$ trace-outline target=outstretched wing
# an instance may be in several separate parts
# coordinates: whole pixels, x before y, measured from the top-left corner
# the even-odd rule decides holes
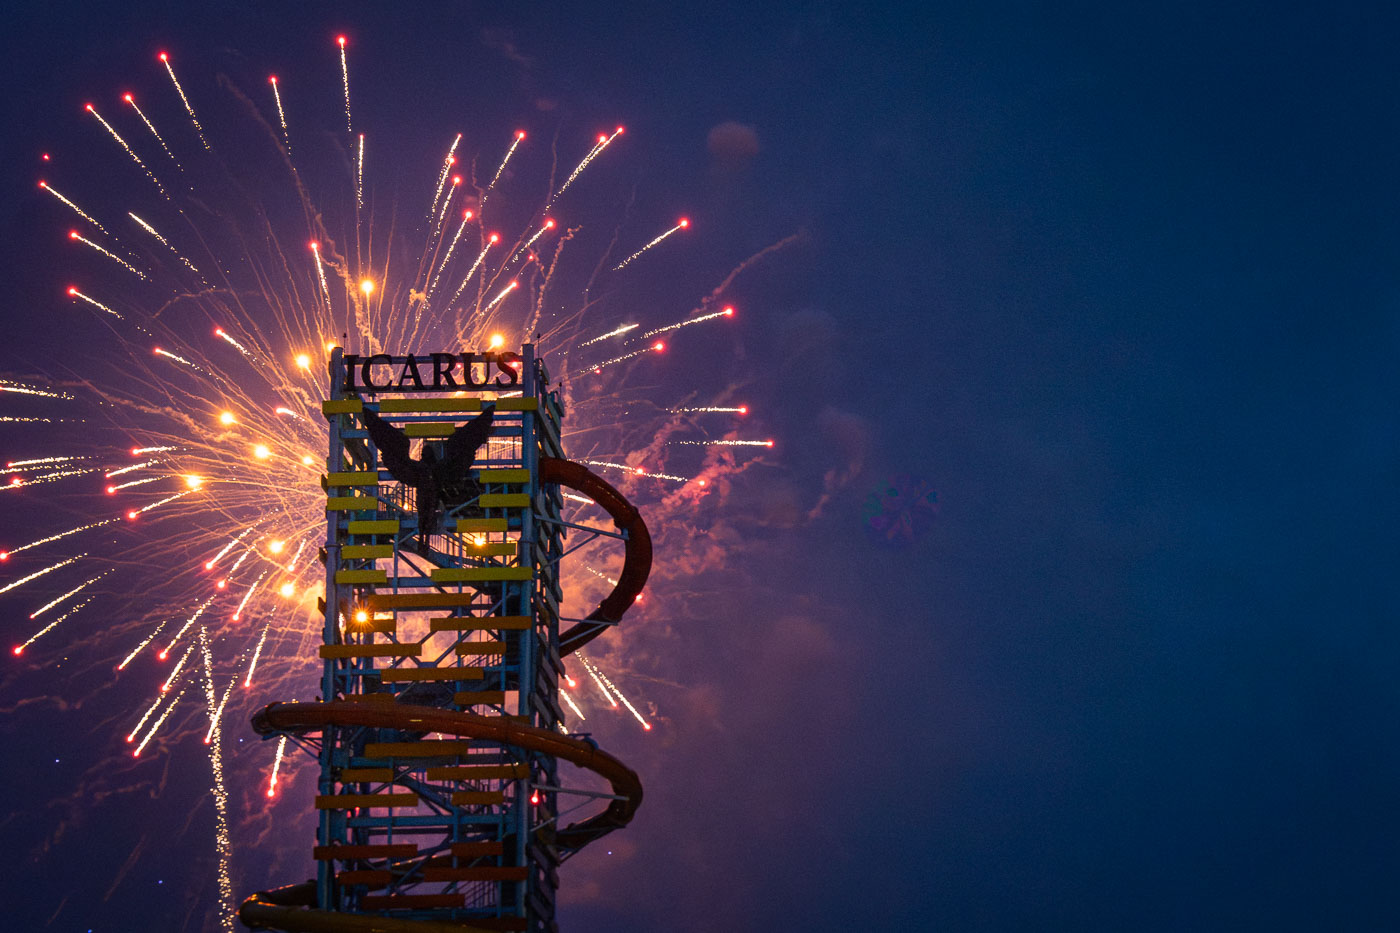
[[[362,416],[370,436],[378,450],[385,467],[396,480],[406,485],[415,486],[421,485],[430,475],[429,469],[420,462],[412,459],[409,452],[411,443],[403,431],[389,424],[372,411],[365,409]]]
[[[458,477],[472,466],[477,451],[488,439],[494,416],[494,408],[484,411],[470,422],[456,429],[452,435],[444,442],[442,460],[438,463],[445,476]]]

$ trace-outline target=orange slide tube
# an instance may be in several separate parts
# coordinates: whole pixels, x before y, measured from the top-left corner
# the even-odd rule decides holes
[[[380,709],[344,701],[319,703],[273,703],[255,714],[251,723],[258,734],[318,732],[327,725],[372,727],[438,733],[471,739],[479,739],[551,755],[591,771],[608,780],[616,797],[601,813],[557,831],[556,838],[560,846],[576,849],[630,822],[642,799],[642,787],[637,774],[617,759],[586,741],[505,719],[430,707],[401,705]],[[475,929],[469,925],[344,914],[314,909],[314,885],[297,885],[252,895],[240,906],[239,917],[249,927],[320,933],[459,933]]]
[[[623,568],[614,589],[587,618],[560,635],[560,656],[564,657],[582,647],[608,627],[617,623],[644,588],[652,564],[652,543],[648,530],[637,509],[611,485],[579,463],[558,458],[542,457],[540,461],[541,482],[566,486],[586,495],[607,511],[617,527],[626,533]]]

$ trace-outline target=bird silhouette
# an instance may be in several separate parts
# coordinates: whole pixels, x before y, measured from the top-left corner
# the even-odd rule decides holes
[[[369,435],[378,449],[384,466],[395,480],[414,489],[418,520],[418,549],[420,553],[427,552],[427,536],[438,531],[440,503],[445,494],[459,489],[465,484],[467,471],[471,469],[477,451],[489,437],[494,415],[494,408],[488,408],[471,421],[455,430],[443,444],[443,453],[440,460],[431,444],[425,444],[420,459],[414,459],[410,454],[410,441],[404,432],[383,420],[376,412],[365,409],[362,414]]]

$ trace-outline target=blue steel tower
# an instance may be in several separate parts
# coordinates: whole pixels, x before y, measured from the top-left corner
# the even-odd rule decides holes
[[[564,409],[543,362],[528,344],[521,351],[357,357],[333,351],[330,393],[323,406],[330,434],[324,490],[326,519],[321,695],[315,703],[273,703],[254,716],[254,729],[268,739],[286,735],[316,756],[319,766],[314,881],[256,894],[244,902],[239,915],[247,926],[292,931],[553,931],[559,864],[587,843],[629,822],[642,797],[636,774],[590,741],[566,733],[557,691],[565,657],[620,619],[645,584],[651,561],[650,539],[640,515],[612,486],[565,456],[560,442]],[[459,426],[489,408],[495,415],[470,470],[435,492],[433,527],[419,528],[423,489],[395,482],[370,432],[368,412],[438,455]],[[615,590],[585,619],[561,619],[560,564],[569,551],[602,535],[624,545],[624,565]],[[566,522],[561,515],[563,485],[601,504],[613,521],[609,528]],[[611,793],[566,787],[559,777],[560,759],[590,770],[609,781]],[[560,812],[574,809],[574,799],[604,806],[584,820],[560,826]]]

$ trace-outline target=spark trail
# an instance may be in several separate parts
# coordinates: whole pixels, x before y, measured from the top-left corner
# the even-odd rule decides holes
[[[612,135],[600,134],[596,143],[593,147],[568,177],[563,184],[548,200],[546,204],[546,210],[567,190],[589,164],[599,155],[619,136],[624,132],[624,128],[619,126]]]
[[[76,587],[53,599],[36,610],[29,615],[30,620],[34,620],[43,613],[53,608],[69,598],[77,594],[92,584],[97,582],[113,571],[107,570],[93,577]]]
[[[66,292],[71,296],[77,298],[119,319],[124,319],[123,316],[106,305],[87,295],[74,286],[69,288]]]
[[[70,609],[31,636],[24,642],[13,649],[14,655],[20,655],[27,648],[45,634],[52,630],[62,622],[71,617],[91,603],[94,597],[90,597]]]
[[[215,847],[219,860],[217,875],[222,908],[219,912],[221,926],[228,933],[233,933],[235,913],[230,872],[232,849],[228,823],[227,796],[221,754],[221,734],[216,707],[212,656],[206,627],[201,626],[199,642],[202,654],[207,708],[211,724],[208,737],[209,753],[213,783],[211,792],[215,805]]]
[[[505,168],[521,142],[526,138],[526,134],[523,130],[516,132],[511,144],[487,187],[481,197],[481,204],[484,208],[487,195],[492,191],[504,172]]]
[[[734,413],[743,415],[748,413],[748,406],[731,407],[715,406],[703,406],[701,407],[683,407],[667,409],[673,413]]]
[[[137,114],[171,160],[176,164],[177,168],[181,168],[179,163],[152,122],[136,103],[132,94],[123,94],[123,100],[129,104]]]
[[[163,64],[171,81],[177,92],[190,118],[202,145],[206,151],[212,151],[204,135],[202,127],[173,69],[167,53],[161,52],[158,57]]]
[[[48,398],[71,400],[75,398],[72,394],[50,389],[44,389],[7,380],[0,378],[0,392],[4,392]]]
[[[735,313],[733,306],[727,306],[720,311],[707,314],[697,317],[684,320],[653,329],[644,333],[639,339],[645,339],[659,334],[677,330],[686,327],[723,317],[733,317]]]
[[[658,245],[672,235],[689,227],[689,220],[682,217],[675,225],[650,241],[613,268],[613,271],[619,271],[625,267],[644,253]]]
[[[587,340],[577,345],[577,349],[589,346],[611,338],[625,334],[635,329],[641,325],[635,324],[625,324],[609,332]]]
[[[74,202],[60,193],[46,182],[42,180],[38,182],[38,186],[49,193],[76,213],[82,218],[95,226],[105,234],[109,232],[98,221],[88,214]]]
[[[663,352],[665,348],[664,342],[657,342],[651,345],[591,366],[577,372],[575,376],[600,373],[605,368],[633,359],[650,352]]]
[[[31,573],[0,588],[0,594],[6,593],[23,585],[76,562],[88,556],[86,552],[63,560]]]
[[[488,252],[499,240],[499,236],[493,233],[489,237],[487,242],[470,268],[456,291],[447,303],[450,307],[456,302],[484,261]]]
[[[365,134],[361,133],[358,138],[358,145],[356,165],[356,202],[357,208],[363,208],[363,186],[364,166]]]
[[[151,466],[162,462],[157,459],[151,459],[140,463],[117,469],[104,473],[104,478],[109,479]]]
[[[243,597],[233,615],[233,621],[239,621],[243,610],[261,582],[268,575],[265,570],[253,583]]]
[[[199,274],[199,269],[187,258],[177,250],[152,226],[134,213],[128,211],[128,215],[144,230],[169,249],[182,263],[194,273]]]
[[[155,185],[163,197],[169,200],[169,196],[164,187],[153,173],[124,139],[96,110],[93,104],[89,103],[84,106],[98,121],[127,153]]]
[[[272,768],[270,775],[268,788],[266,792],[267,796],[271,798],[276,796],[276,788],[280,767],[284,754],[288,736],[283,734],[279,739]]]
[[[121,519],[114,518],[86,524],[27,543],[0,553],[0,560],[6,560],[12,555],[59,540],[72,535],[111,524]]]
[[[171,650],[180,639],[207,609],[216,596],[210,596],[199,606],[167,645],[165,649],[160,652],[160,659],[165,659]]]
[[[338,36],[337,41],[340,52],[340,59],[343,87],[347,134],[353,134],[348,73],[348,66],[346,52],[346,36]]]
[[[456,160],[455,151],[462,138],[462,134],[458,133],[451,144],[443,162],[432,201],[425,214],[425,220],[431,220],[437,211],[438,203],[441,198],[452,168]]]
[[[274,75],[269,77],[269,81],[271,85],[278,115],[279,121],[283,134],[283,139],[286,149],[289,154],[291,150],[287,122],[279,90],[278,81],[277,77]]]
[[[129,262],[98,244],[82,236],[75,230],[69,233],[69,239],[83,244],[112,260],[136,275],[142,280],[146,280],[148,276]]]
[[[211,744],[216,727],[220,721],[223,711],[230,696],[238,680],[236,673],[230,680],[211,719],[210,727],[205,736],[205,744]]]
[[[244,683],[245,688],[250,687],[253,675],[256,669],[257,664],[271,624],[270,620],[264,627],[254,650],[247,674]]]
[[[774,446],[774,441],[768,440],[724,439],[716,440],[674,440],[665,442],[673,446],[700,446],[704,447],[725,446],[738,446],[765,447],[770,448]]]
[[[136,656],[159,635],[160,631],[164,628],[166,622],[162,621],[159,625],[126,656],[117,666],[118,671],[125,669]]]
[[[175,696],[166,709],[155,722],[145,737],[133,751],[133,757],[138,757],[176,707],[183,696],[185,687]]]

